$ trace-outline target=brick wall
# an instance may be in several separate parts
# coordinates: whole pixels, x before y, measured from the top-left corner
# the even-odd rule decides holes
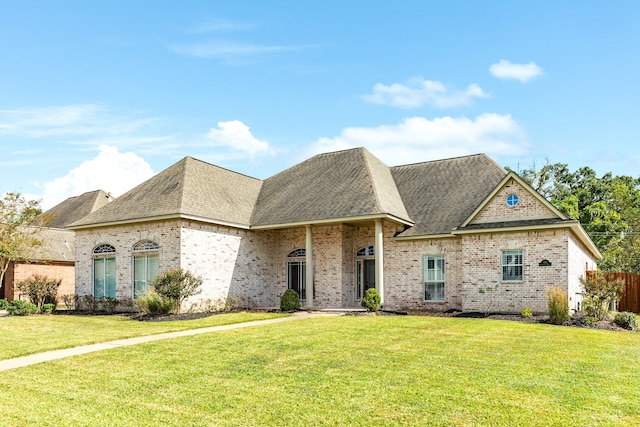
[[[75,269],[73,264],[65,263],[55,263],[19,263],[15,264],[11,263],[11,267],[7,271],[5,275],[5,298],[10,302],[14,299],[20,299],[20,292],[15,285],[20,282],[29,278],[35,275],[45,276],[52,279],[61,279],[61,283],[57,295],[60,303],[62,303],[62,295],[75,294]]]
[[[471,224],[532,219],[553,218],[558,216],[546,206],[533,194],[528,190],[524,188],[514,179],[510,179],[505,185],[473,220]],[[520,200],[516,206],[511,207],[506,204],[506,197],[511,194],[517,194]]]

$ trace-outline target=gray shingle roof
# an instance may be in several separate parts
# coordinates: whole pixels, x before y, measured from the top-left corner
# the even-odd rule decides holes
[[[43,228],[34,236],[38,239],[42,241],[42,245],[34,248],[29,258],[30,261],[47,261],[68,262],[72,263],[75,262],[75,240],[74,231],[55,228]]]
[[[364,148],[354,149],[317,155],[265,180],[253,216],[252,225],[257,226],[273,225],[387,214],[394,216],[405,221],[411,221],[388,168]]]
[[[415,226],[404,231],[400,236],[409,237],[427,235],[450,234],[453,229],[461,224],[501,181],[507,172],[484,154],[474,155],[402,166],[392,167],[391,171],[410,217],[415,221]]]
[[[102,190],[94,190],[96,191],[87,192],[79,196],[73,197],[67,199],[43,213],[41,216],[45,226],[55,228],[64,228],[68,225],[79,220],[110,202],[110,195]]]
[[[245,226],[249,226],[252,212],[261,187],[262,181],[189,157],[183,159],[144,182],[97,211],[74,223],[72,227],[88,225],[123,222],[149,220],[160,217],[168,217],[189,216]]]
[[[258,227],[276,226],[286,224],[377,216],[391,216],[406,224],[415,224],[402,233],[402,237],[449,234],[469,216],[502,180],[507,172],[483,154],[389,168],[364,148],[347,150],[317,155],[263,181],[240,174],[188,157],[181,160],[97,211],[76,222],[72,226],[89,226],[121,222],[141,221],[178,216],[190,216],[216,222]]]

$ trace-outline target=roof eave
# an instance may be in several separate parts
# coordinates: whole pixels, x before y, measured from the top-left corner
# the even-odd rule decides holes
[[[380,219],[381,220],[389,220],[403,225],[414,226],[415,224],[411,221],[389,214],[376,214],[372,215],[368,215],[349,217],[345,217],[322,219],[300,221],[294,222],[270,224],[252,226],[251,229],[256,230],[280,229],[287,228],[295,228],[310,225],[322,225],[338,223],[360,222]]]
[[[189,220],[237,228],[246,230],[251,229],[249,225],[237,223],[194,215],[182,214],[169,214],[157,216],[137,218],[124,220],[105,222],[101,223],[83,224],[67,227],[72,230],[78,230],[98,228],[152,222],[181,219]]]

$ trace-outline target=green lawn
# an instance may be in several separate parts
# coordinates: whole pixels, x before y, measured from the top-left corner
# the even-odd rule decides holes
[[[174,339],[105,351],[4,372],[0,400],[5,409],[0,416],[0,425],[15,426],[124,426],[149,426],[324,425],[545,426],[640,425],[640,334],[592,330],[506,321],[400,316],[348,316],[318,318]]]
[[[12,358],[40,352],[137,336],[237,323],[279,317],[283,315],[270,313],[249,313],[242,312],[220,315],[194,320],[155,322],[142,322],[123,316],[82,316],[70,315],[14,316],[0,317],[0,329],[2,344],[0,348],[0,360]]]

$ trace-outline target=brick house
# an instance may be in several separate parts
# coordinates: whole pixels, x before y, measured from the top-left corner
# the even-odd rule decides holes
[[[528,306],[536,312],[546,312],[546,288],[557,285],[566,289],[572,310],[578,309],[581,299],[579,279],[588,270],[595,269],[600,253],[577,221],[567,218],[514,173],[507,172],[484,154],[392,167],[388,167],[364,148],[319,154],[263,181],[187,157],[69,227],[76,232],[76,293],[128,300],[142,294],[157,273],[180,267],[204,278],[203,293],[196,298],[206,301],[235,296],[247,307],[275,307],[287,287],[299,291],[305,308],[357,308],[366,289],[374,287],[381,293],[384,308],[508,312],[517,312]]]
[[[34,249],[27,260],[19,262],[11,262],[3,278],[3,282],[0,287],[0,298],[5,298],[10,302],[16,299],[20,299],[20,291],[16,288],[16,284],[35,275],[46,276],[53,279],[61,279],[61,284],[58,290],[58,297],[75,294],[75,237],[73,231],[65,229],[66,226],[78,220],[103,206],[111,200],[111,196],[100,189],[67,199],[43,213],[40,218],[46,227],[34,231],[38,239],[42,241],[42,245]]]

